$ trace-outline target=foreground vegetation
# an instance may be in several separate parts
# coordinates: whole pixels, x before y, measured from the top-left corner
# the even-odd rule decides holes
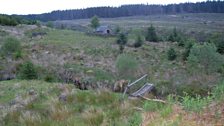
[[[88,91],[82,91],[75,88],[74,85],[55,83],[47,83],[43,81],[34,81],[36,80],[29,81],[14,80],[10,81],[4,81],[0,82],[1,91],[0,94],[0,119],[1,125],[11,126],[12,125],[25,126],[23,125],[31,126],[29,125],[58,126],[68,125],[83,126],[113,125],[122,126],[136,126],[142,124],[143,126],[172,125],[222,125],[224,116],[222,112],[223,107],[224,83],[222,83],[213,89],[210,96],[204,97],[199,96],[193,97],[186,94],[182,97],[178,97],[171,95],[168,96],[165,104],[157,102],[147,101],[135,99],[127,99],[126,96],[123,100],[121,95],[106,90]]]
[[[41,81],[24,81],[14,80],[10,81],[0,82],[1,92],[0,102],[1,108],[0,112],[1,114],[1,125],[38,125],[54,126],[56,125],[60,126],[65,125],[78,125],[76,126],[87,125],[93,126],[102,125],[131,125],[136,123],[140,124],[141,120],[141,116],[139,112],[135,111],[134,107],[143,103],[135,101],[130,102],[126,98],[123,101],[120,94],[112,93],[106,90],[91,91],[82,91],[77,89],[72,85],[53,83],[48,83]],[[136,118],[136,116],[140,116]]]

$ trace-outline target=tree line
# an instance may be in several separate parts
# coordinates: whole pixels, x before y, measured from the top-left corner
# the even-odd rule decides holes
[[[146,15],[165,14],[169,14],[190,13],[224,13],[224,1],[223,1],[217,0],[219,1],[211,1],[192,3],[182,3],[178,4],[158,5],[148,5],[143,4],[135,5],[125,5],[118,7],[96,7],[84,9],[77,9],[71,10],[55,11],[48,13],[41,14],[35,15],[34,14],[30,15],[25,15],[26,18],[38,20],[43,21],[65,20],[79,19],[90,18],[96,15],[102,18],[112,18],[116,17],[133,16]]]
[[[25,19],[23,17],[12,15],[12,16],[1,14],[0,15],[0,25],[15,26],[19,24],[36,24],[36,21],[35,20]]]

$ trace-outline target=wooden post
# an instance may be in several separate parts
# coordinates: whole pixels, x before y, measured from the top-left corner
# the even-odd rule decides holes
[[[143,79],[148,75],[146,73],[145,75],[135,81],[130,84],[128,82],[128,85],[127,85],[123,94],[123,100],[124,98],[124,97],[128,89],[129,88],[138,82]]]
[[[146,74],[137,80],[128,85],[128,87],[130,87],[138,82],[143,79],[148,75]]]

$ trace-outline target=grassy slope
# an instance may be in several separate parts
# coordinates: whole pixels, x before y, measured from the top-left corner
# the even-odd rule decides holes
[[[15,27],[16,31],[22,30],[21,33],[25,33],[25,35],[19,37],[21,41],[25,51],[24,50],[25,59],[30,59],[37,65],[38,65],[44,68],[52,69],[56,72],[62,69],[68,69],[74,72],[74,77],[84,78],[90,78],[92,82],[97,83],[99,82],[103,84],[109,82],[110,85],[114,84],[118,79],[124,79],[119,76],[120,74],[116,68],[116,60],[119,54],[119,49],[116,43],[116,37],[109,37],[90,36],[78,31],[49,29],[41,28],[40,30],[46,31],[47,35],[42,37],[30,38],[30,34],[37,29],[31,30],[25,26],[21,26],[19,27]],[[182,59],[183,47],[178,47],[176,43],[165,42],[153,43],[146,42],[142,47],[136,49],[131,47],[125,47],[124,55],[125,54],[131,55],[131,57],[137,59],[138,65],[138,70],[133,72],[130,78],[134,79],[146,73],[149,73],[148,81],[157,85],[160,90],[165,94],[171,91],[176,91],[178,87],[189,85],[215,85],[222,77],[219,75],[207,75],[202,72],[194,74],[190,73]],[[170,47],[173,47],[177,52],[177,61],[168,61],[167,56],[167,52]],[[133,43],[134,39],[135,39],[134,32],[131,32],[128,43]],[[127,18],[118,18],[113,22],[118,22],[123,20],[127,20]],[[9,61],[3,62],[3,64],[14,64]],[[2,40],[6,36],[1,36]],[[137,20],[134,18],[131,22]]]
[[[143,121],[142,125],[145,126],[157,126],[161,125],[174,126],[172,125],[179,126],[210,126],[223,125],[224,121],[223,105],[224,105],[223,101],[224,101],[223,97],[224,95],[224,83],[222,82],[212,90],[211,95],[203,98],[199,96],[196,96],[196,98],[190,97],[187,95],[181,98],[181,102],[177,102],[168,99],[169,103],[167,106],[163,107],[155,112],[150,111],[152,112],[145,110],[147,111],[143,113]]]
[[[117,80],[123,78],[120,78],[116,68],[116,60],[119,53],[118,47],[115,42],[116,38],[112,37],[108,38],[93,36],[89,36],[83,33],[75,31],[65,30],[55,30],[49,29],[47,36],[43,37],[43,39],[35,39],[27,43],[31,51],[32,50],[37,50],[31,53],[36,57],[30,57],[35,63],[40,65],[49,67],[56,66],[61,68],[65,67],[68,68],[72,68],[76,74],[74,75],[82,78],[89,77],[93,78],[94,81],[102,81],[109,80],[113,84]],[[151,82],[157,84],[161,87],[165,84],[165,86],[169,87],[173,86],[174,88],[181,85],[183,86],[195,83],[207,85],[215,84],[222,78],[218,75],[207,75],[202,73],[198,74],[191,74],[182,60],[183,47],[178,47],[176,43],[165,42],[157,43],[149,43],[145,42],[145,43],[142,47],[135,49],[131,47],[125,47],[125,54],[129,54],[132,58],[136,58],[138,63],[138,70],[133,73],[132,76],[134,79],[146,73],[150,75],[148,79]],[[167,56],[167,50],[172,47],[177,51],[177,61],[168,61]],[[94,72],[91,74],[86,72],[90,70]],[[135,40],[129,39],[129,43]],[[162,91],[165,93],[170,91]],[[48,51],[48,54],[44,53]]]
[[[33,125],[44,125],[48,126],[50,125],[54,126],[56,125],[60,126],[65,125],[76,125],[74,126],[88,125],[93,126],[101,124],[106,125],[129,125],[132,115],[137,112],[132,109],[136,105],[128,101],[125,99],[122,103],[120,100],[121,96],[107,91],[82,91],[75,89],[73,85],[63,85],[56,83],[48,83],[41,81],[29,81],[14,80],[10,81],[6,81],[0,82],[1,91],[0,98],[0,104],[1,108],[0,111],[1,115],[0,122],[1,125]],[[59,95],[66,94],[68,100],[64,101],[59,101]],[[29,95],[30,90],[34,90],[35,94],[33,95]]]
[[[105,90],[97,91],[82,91],[75,89],[73,85],[62,85],[58,83],[48,83],[40,81],[11,80],[13,81],[4,81],[0,82],[1,91],[0,94],[0,124],[4,126],[18,125],[25,126],[23,125],[32,126],[61,126],[65,125],[72,126],[96,126],[100,125],[105,126],[109,125],[124,126],[136,126],[142,124],[144,126],[172,125],[183,126],[195,126],[200,125],[204,126],[211,125],[222,125],[224,121],[224,115],[222,111],[223,108],[224,82],[212,92],[214,97],[201,99],[197,99],[184,97],[184,100],[181,104],[168,98],[168,104],[163,105],[155,102],[148,102],[146,101],[125,99],[121,102],[121,95],[109,92]],[[66,94],[67,101],[59,100],[59,96]],[[28,94],[32,90],[34,91],[34,95]],[[196,111],[192,108],[198,109]]]

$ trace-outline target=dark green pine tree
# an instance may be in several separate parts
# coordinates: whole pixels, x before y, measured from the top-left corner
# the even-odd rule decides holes
[[[123,33],[121,33],[118,35],[117,42],[118,46],[119,44],[120,53],[123,53],[124,47],[128,40],[127,36]]]
[[[147,30],[147,32],[145,38],[146,41],[155,42],[159,41],[158,40],[158,38],[154,27],[153,26],[152,24]]]

